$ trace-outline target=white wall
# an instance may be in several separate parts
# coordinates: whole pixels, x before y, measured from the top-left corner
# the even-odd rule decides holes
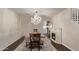
[[[17,14],[12,11],[8,9],[4,8],[2,9],[1,7],[0,12],[0,50],[4,49],[5,48],[9,45],[11,44],[22,36],[22,35],[18,30],[18,24],[20,24],[16,22],[18,22],[18,19]]]
[[[72,20],[71,15],[71,9],[66,9],[57,15],[53,17],[53,21],[54,29],[57,28],[62,28],[62,44],[66,45],[68,47],[73,50],[79,50],[79,45],[78,47],[79,43],[79,24],[76,23]],[[61,39],[56,39],[59,40]]]
[[[43,29],[44,21],[50,20],[51,22],[51,19],[47,17],[43,16],[42,17],[41,15],[42,19],[41,23],[40,23],[37,25],[32,24],[31,21],[31,17],[33,17],[29,14],[19,14],[19,17],[21,20],[22,27],[21,25],[22,30],[21,30],[26,37],[29,36],[29,33],[34,31],[32,30],[35,28],[37,28],[39,32],[43,34],[47,32],[45,31],[47,30]]]

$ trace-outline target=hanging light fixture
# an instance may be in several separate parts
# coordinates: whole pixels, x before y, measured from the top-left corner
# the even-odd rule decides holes
[[[40,17],[38,12],[40,11],[36,10],[34,11],[34,15],[35,16],[31,17],[31,23],[35,24],[33,25],[38,25],[41,21],[41,17]]]

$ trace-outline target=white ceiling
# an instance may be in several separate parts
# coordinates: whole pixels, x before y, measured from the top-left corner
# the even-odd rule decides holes
[[[34,13],[34,10],[38,10],[40,15],[43,15],[48,17],[52,17],[64,10],[66,8],[11,8],[9,9],[17,13],[22,13],[27,14],[27,13],[31,15],[35,14]]]

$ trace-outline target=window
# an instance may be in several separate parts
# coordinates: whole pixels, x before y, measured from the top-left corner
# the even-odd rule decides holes
[[[79,24],[79,9],[77,8],[72,8],[72,17],[73,21]]]

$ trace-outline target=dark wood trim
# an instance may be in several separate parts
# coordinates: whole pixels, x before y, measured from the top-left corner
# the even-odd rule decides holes
[[[12,51],[16,49],[24,40],[25,36],[22,37],[13,43],[3,50],[4,51]]]

